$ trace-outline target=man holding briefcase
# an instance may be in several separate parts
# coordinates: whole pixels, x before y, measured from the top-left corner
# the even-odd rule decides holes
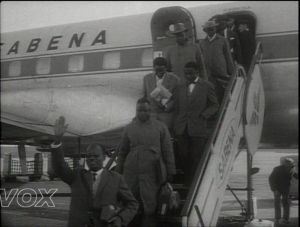
[[[175,174],[175,168],[174,157],[170,135],[167,126],[163,123],[157,120],[150,118],[151,109],[149,100],[146,98],[142,98],[137,101],[136,110],[136,118],[130,124],[125,127],[124,133],[117,159],[116,172],[122,173],[126,181],[133,194],[140,204],[138,214],[133,223],[128,224],[134,226],[153,227],[157,226],[156,211],[160,189],[163,183],[171,180],[173,174]],[[137,220],[141,217],[141,221]]]

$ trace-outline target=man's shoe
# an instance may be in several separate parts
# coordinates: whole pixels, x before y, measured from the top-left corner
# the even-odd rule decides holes
[[[288,220],[284,219],[283,218],[283,223],[286,224],[290,224],[290,222]]]

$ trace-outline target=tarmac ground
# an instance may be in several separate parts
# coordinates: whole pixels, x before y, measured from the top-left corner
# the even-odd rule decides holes
[[[34,203],[28,197],[24,197],[22,204],[21,197],[14,197],[9,204],[3,202],[3,190],[1,190],[1,226],[10,227],[62,227],[67,226],[67,222],[70,202],[70,197],[59,197],[64,193],[71,193],[68,185],[57,179],[50,181],[48,177],[44,176],[39,182],[30,182],[27,176],[21,176],[14,182],[1,182],[1,189],[5,189],[7,194],[16,192],[12,189],[18,190],[16,194],[23,189],[23,193],[31,191],[38,191],[38,189],[45,189],[48,194],[50,189],[57,189],[55,196],[51,197],[54,207],[49,207],[46,202],[40,207],[34,207],[38,202]],[[268,182],[268,177],[274,167],[280,164],[280,158],[283,156],[294,155],[298,155],[298,149],[262,150],[257,151],[253,158],[253,167],[259,167],[260,171],[253,176],[253,197],[256,198],[256,204],[257,210],[255,219],[260,219],[268,221],[274,221],[273,194],[270,189]],[[219,217],[218,227],[245,226],[246,222],[242,212],[242,207],[229,190],[227,190],[224,196],[224,200]],[[235,161],[228,185],[232,188],[246,188],[247,184],[246,159],[246,152],[242,151]],[[298,203],[298,199],[291,200],[290,219],[291,224],[287,225],[280,222],[278,227],[289,226],[299,226]],[[247,191],[233,191],[246,208]],[[49,198],[42,198],[51,205]],[[41,200],[41,197],[37,197],[37,201]]]

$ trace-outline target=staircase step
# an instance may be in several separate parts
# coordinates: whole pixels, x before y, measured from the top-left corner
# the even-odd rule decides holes
[[[159,218],[159,222],[158,226],[161,227],[181,227],[182,225],[182,218],[180,217],[172,217],[166,216],[162,216],[160,217]]]

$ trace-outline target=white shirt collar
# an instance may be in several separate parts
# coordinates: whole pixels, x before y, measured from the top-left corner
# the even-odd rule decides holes
[[[103,168],[102,168],[96,172],[97,174],[98,177],[103,171]],[[85,166],[85,169],[92,172],[93,174],[94,172],[95,171],[91,171],[88,167],[89,166]]]
[[[216,32],[212,38],[211,38],[208,36],[207,36],[209,41],[212,42],[216,37]]]
[[[156,82],[160,81],[164,81],[162,80],[165,78],[165,74],[167,73],[165,73],[162,78],[159,78],[156,74]]]
[[[97,174],[95,179],[97,180],[100,175],[101,177],[103,170],[103,168],[102,168],[96,172],[96,174]],[[95,172],[92,171],[92,173],[95,173]]]
[[[191,92],[192,92],[196,84],[193,83],[192,82],[189,86],[190,93]],[[196,83],[198,82],[199,78],[198,76],[194,81]]]

